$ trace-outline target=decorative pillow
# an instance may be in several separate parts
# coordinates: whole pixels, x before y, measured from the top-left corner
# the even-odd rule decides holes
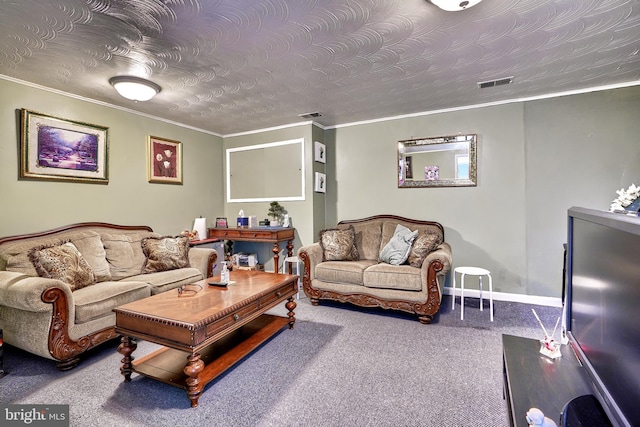
[[[350,226],[346,228],[337,228],[321,230],[319,234],[319,242],[323,250],[323,259],[326,261],[350,261],[359,260],[359,254],[355,244],[355,232],[353,226]]]
[[[141,243],[143,252],[146,258],[142,271],[143,274],[157,272],[165,271],[189,267],[189,261],[188,257],[189,247],[189,239],[186,235],[181,237],[151,237],[142,239]]]
[[[28,254],[30,260],[34,266],[39,276],[42,277],[60,280],[68,284],[72,290],[77,290],[96,283],[96,279],[93,270],[77,249],[76,246],[69,242],[63,242],[57,245],[34,247]]]
[[[418,230],[412,231],[399,223],[396,227],[394,234],[388,243],[383,248],[380,253],[380,261],[394,265],[399,265],[404,263],[407,259],[413,242],[418,234]]]
[[[443,242],[438,234],[421,232],[413,243],[407,261],[410,265],[417,268],[421,268],[423,262],[427,255],[435,250]]]

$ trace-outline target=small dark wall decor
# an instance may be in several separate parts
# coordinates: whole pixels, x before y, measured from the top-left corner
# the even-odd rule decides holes
[[[314,145],[314,160],[317,162],[322,163],[326,163],[326,146],[323,144],[315,140]]]

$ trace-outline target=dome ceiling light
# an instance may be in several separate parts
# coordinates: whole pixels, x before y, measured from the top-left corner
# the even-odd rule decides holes
[[[113,86],[120,95],[128,99],[135,101],[148,101],[161,91],[161,87],[155,83],[145,79],[133,76],[116,76],[109,79],[109,83]]]
[[[458,11],[466,9],[471,7],[481,2],[483,0],[428,0],[429,2],[446,11]]]

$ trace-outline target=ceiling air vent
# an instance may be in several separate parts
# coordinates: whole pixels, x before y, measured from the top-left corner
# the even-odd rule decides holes
[[[310,113],[303,113],[298,115],[298,117],[306,119],[310,119],[320,117],[322,113],[318,112],[312,112]]]
[[[486,88],[493,87],[510,84],[513,82],[514,77],[513,76],[494,80],[490,81],[480,82],[477,83],[479,88],[482,89]]]

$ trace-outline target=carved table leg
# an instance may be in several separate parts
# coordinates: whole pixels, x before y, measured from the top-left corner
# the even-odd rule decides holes
[[[426,315],[418,315],[418,321],[422,324],[431,324],[432,322],[432,316]]]
[[[135,358],[131,355],[137,347],[136,341],[132,338],[124,335],[121,339],[121,343],[118,347],[118,352],[124,356],[121,361],[122,363],[120,370],[125,379],[123,380],[126,382],[131,382],[132,362]]]
[[[295,318],[295,314],[293,310],[295,309],[297,305],[294,300],[293,296],[289,298],[288,297],[288,301],[285,305],[288,311],[289,323],[289,329],[293,329],[296,320]]]
[[[292,239],[291,241],[290,239],[287,243],[288,257],[292,257],[293,255],[293,249],[294,247]],[[288,270],[288,274],[292,274],[292,265],[293,264],[289,263]],[[297,274],[300,275],[300,273],[301,272],[297,271]]]
[[[200,383],[199,374],[204,368],[204,363],[200,358],[200,353],[192,353],[187,358],[188,362],[183,371],[188,377],[186,381],[187,387],[187,395],[191,402],[191,407],[198,407],[198,400],[202,392],[203,387]]]

